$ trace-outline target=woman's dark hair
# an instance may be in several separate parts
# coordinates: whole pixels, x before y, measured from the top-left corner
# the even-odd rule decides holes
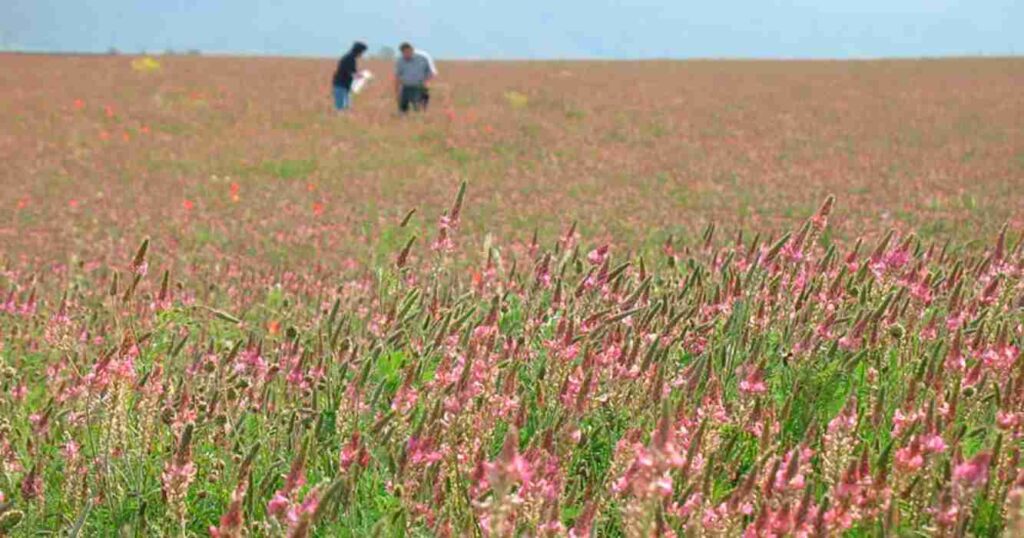
[[[358,53],[362,53],[369,49],[366,44],[360,41],[356,41],[352,47],[353,52]]]
[[[407,42],[404,42],[400,45],[399,50],[402,51],[409,50],[413,48],[411,44]]]

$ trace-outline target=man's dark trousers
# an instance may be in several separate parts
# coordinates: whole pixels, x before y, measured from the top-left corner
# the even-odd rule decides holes
[[[401,90],[399,106],[401,112],[408,112],[410,108],[417,111],[425,109],[427,104],[426,89],[424,86],[415,85],[413,86],[403,86]]]

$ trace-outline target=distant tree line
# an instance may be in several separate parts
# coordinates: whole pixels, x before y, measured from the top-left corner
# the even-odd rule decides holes
[[[396,56],[396,51],[392,47],[386,46],[381,46],[378,50],[374,56],[376,59],[385,60],[394,60]]]
[[[382,46],[371,56],[376,59],[391,61],[397,57],[396,50],[389,46]],[[198,56],[202,54],[201,49],[188,49],[182,52],[172,48],[168,48],[163,51],[162,55],[172,56],[177,55]],[[106,54],[113,56],[121,55],[122,51],[119,48],[111,46],[107,50]],[[143,55],[147,54],[147,50],[142,50],[137,53]]]
[[[198,56],[202,54],[201,49],[188,49],[182,52],[180,52],[172,48],[169,48],[164,50],[162,54],[166,56],[181,55],[194,56]],[[121,55],[122,51],[116,47],[111,47],[107,49],[107,55],[114,56]],[[140,50],[137,54],[144,55],[149,54],[146,50]]]

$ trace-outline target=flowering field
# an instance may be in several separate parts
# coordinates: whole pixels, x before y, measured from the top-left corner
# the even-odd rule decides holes
[[[426,116],[398,118],[384,76],[356,99],[354,113],[338,117],[327,108],[331,61],[285,59],[0,56],[0,378],[0,535],[145,536],[727,536],[1024,535],[1024,240],[1024,61],[954,60],[912,62],[444,63]]]

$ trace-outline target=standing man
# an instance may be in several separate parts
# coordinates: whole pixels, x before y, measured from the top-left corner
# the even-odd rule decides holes
[[[367,46],[364,42],[357,41],[353,45],[349,52],[344,55],[339,61],[333,77],[333,92],[335,107],[338,111],[347,110],[350,106],[350,94],[353,81],[358,72],[357,65],[357,59],[367,50]]]
[[[410,43],[402,43],[400,47],[401,55],[396,63],[395,80],[395,90],[398,98],[400,112],[404,113],[408,112],[410,108],[414,110],[424,110],[427,102],[427,83],[433,76],[432,61],[425,56],[417,53]]]

